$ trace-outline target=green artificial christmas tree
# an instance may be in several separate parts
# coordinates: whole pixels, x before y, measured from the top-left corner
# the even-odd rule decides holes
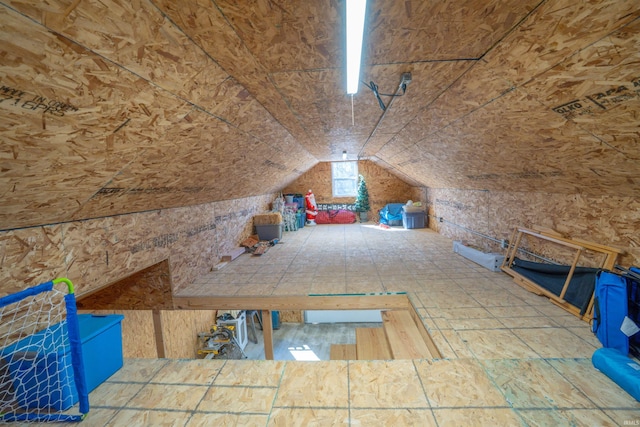
[[[367,222],[367,212],[370,210],[368,190],[366,184],[365,178],[360,173],[359,178],[356,200],[355,201],[355,210],[360,213],[360,222]]]

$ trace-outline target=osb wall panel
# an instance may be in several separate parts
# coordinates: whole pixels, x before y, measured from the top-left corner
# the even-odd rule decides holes
[[[91,313],[99,315],[112,314],[120,314],[125,316],[121,324],[122,328],[122,336],[123,358],[158,358],[152,311],[150,310],[79,310],[79,313]]]
[[[640,20],[637,20],[577,53],[566,61],[527,82],[523,89],[536,96],[551,111],[575,123],[632,161],[640,160],[640,140],[638,136],[638,126],[637,113],[640,109],[640,71],[636,65],[640,60]],[[611,173],[608,168],[600,166],[600,173]],[[614,169],[619,168],[604,161]],[[619,165],[625,170],[630,166]]]
[[[637,113],[639,107],[637,61],[640,50],[637,18],[640,13],[637,2],[627,1],[574,2],[566,0],[541,2],[529,16],[428,107],[414,118],[398,135],[382,148],[378,155],[399,170],[434,188],[488,189],[495,191],[540,191],[601,195],[638,196]]]
[[[251,51],[245,38],[246,34],[230,25],[234,21],[235,8],[241,6],[247,8],[239,13],[240,19],[245,19],[254,12],[254,3],[230,3],[224,6],[230,10],[223,10],[220,3],[204,2],[197,0],[183,0],[179,4],[168,0],[162,0],[154,2],[160,9],[225,70],[231,74],[247,91],[238,97],[251,93],[259,104],[268,106],[269,114],[275,118],[275,122],[271,120],[264,121],[261,116],[248,115],[246,121],[248,128],[255,129],[255,135],[282,133],[280,126],[271,126],[269,123],[285,123],[289,137],[282,136],[271,140],[271,144],[278,146],[288,146],[297,152],[300,148],[290,144],[302,144],[308,152],[316,156],[322,153],[321,146],[311,143],[305,130],[280,94],[278,89],[272,82],[269,68],[257,60],[265,49]],[[277,17],[282,11],[276,7],[261,18],[269,20]],[[301,12],[306,13],[309,7],[294,7],[289,13]],[[292,44],[287,44],[286,53],[294,50]],[[265,32],[258,32],[259,40],[264,40]],[[262,28],[264,22],[257,22],[258,27]],[[329,8],[320,8],[324,14]],[[307,40],[314,41],[319,37],[314,37]],[[288,148],[283,151],[292,153]],[[311,6],[315,9],[315,2]],[[297,157],[300,161],[304,157]]]
[[[429,226],[454,240],[465,240],[488,250],[500,250],[497,246],[485,239],[475,235],[447,222],[455,224],[497,239],[509,239],[515,227],[521,226],[530,227],[535,225],[553,229],[569,237],[573,237],[622,249],[627,252],[620,260],[620,265],[640,265],[640,242],[636,233],[640,228],[640,201],[634,198],[610,196],[593,197],[577,194],[568,196],[546,193],[518,192],[498,192],[449,189],[428,189],[429,216]],[[534,245],[541,255],[557,256],[559,252],[550,245]],[[434,217],[442,217],[446,222],[438,222]]]
[[[639,16],[638,2],[631,0],[607,0],[580,2],[569,0],[555,0],[541,3],[516,30],[508,34],[495,49],[489,52],[484,59],[502,75],[515,85],[522,84],[538,74],[553,67],[571,55],[599,40],[616,29],[632,21]]]
[[[380,142],[372,141],[372,147],[366,142],[372,131],[376,127],[375,136],[380,134],[391,135],[403,128],[408,118],[414,117],[426,104],[449,86],[471,65],[473,61],[456,61],[407,64],[392,64],[369,66],[362,72],[368,79],[378,85],[380,93],[397,93],[402,73],[412,73],[412,81],[405,93],[394,98],[382,96],[383,102],[389,107],[385,114],[376,101],[373,92],[363,85],[353,99],[353,116],[350,96],[345,94],[341,69],[281,72],[272,77],[279,89],[306,124],[306,130],[314,140],[330,148],[332,158],[339,159],[343,150],[352,155],[359,153],[362,146],[368,152],[378,152],[372,150]],[[310,99],[315,101],[310,105]]]
[[[240,242],[253,233],[253,216],[271,209],[271,205],[276,196],[275,194],[270,194],[259,197],[229,200],[216,203],[216,213],[215,220],[217,225],[217,230],[216,241],[218,249],[218,258],[237,248]]]
[[[420,191],[370,161],[359,161],[358,166],[359,174],[363,175],[366,180],[371,211],[374,215],[388,203],[404,203],[409,200],[426,202],[418,197],[422,195]],[[344,198],[336,198],[332,197],[331,176],[331,162],[322,162],[312,168],[294,182],[283,189],[282,193],[293,193],[306,194],[309,189],[313,191],[317,203],[354,203],[356,197]]]
[[[173,309],[171,278],[168,259],[147,268],[114,283],[108,284],[104,287],[86,296],[77,299],[77,305],[79,309],[124,309],[133,310],[156,309]]]
[[[371,31],[366,38],[377,42],[366,44],[367,57],[371,63],[382,63],[403,62],[408,57],[425,57],[434,60],[448,60],[480,57],[524,16],[538,4],[538,0],[484,0],[479,8],[471,2],[444,1],[440,2],[377,0],[369,6],[375,12],[369,24]]]
[[[630,185],[629,179],[637,176],[637,163],[620,152],[603,145],[600,140],[575,124],[544,108],[534,97],[521,90],[516,89],[424,140],[417,146],[399,153],[389,153],[388,163],[401,165],[405,173],[434,174],[449,188],[465,188],[490,189],[502,191],[537,191],[540,187],[567,194],[583,191],[588,194],[600,193],[604,191],[608,194],[631,195],[638,191],[638,186]],[[485,143],[478,139],[475,130],[481,129]],[[424,163],[419,161],[426,158],[430,166],[424,169]],[[454,175],[449,172],[453,169],[459,172]],[[580,188],[586,183],[590,184],[584,188]]]
[[[14,293],[25,288],[49,281],[66,275],[67,267],[61,230],[63,226],[57,226],[39,227],[0,233],[0,296]]]
[[[279,310],[279,316],[280,322],[285,323],[303,323],[304,319],[304,312],[300,310]]]
[[[78,296],[91,292],[164,260],[168,259],[173,291],[190,283],[196,278],[210,271],[227,248],[237,247],[240,241],[251,233],[250,226],[254,212],[266,211],[274,195],[267,195],[235,201],[220,202],[192,207],[162,210],[83,221],[79,221],[58,225],[0,232],[0,293],[7,294],[58,277],[68,277],[75,285]]]
[[[170,358],[197,358],[197,350],[199,345],[198,332],[208,332],[215,321],[215,311],[211,310],[162,310],[161,317],[165,353],[165,357]]]
[[[81,2],[53,1],[39,7],[29,2],[14,1],[11,5],[29,18],[4,6],[0,7],[0,18],[3,61],[0,70],[3,99],[0,103],[0,134],[7,143],[2,146],[4,180],[0,182],[4,208],[0,214],[0,230],[155,209],[194,205],[275,191],[283,180],[311,166],[315,161],[246,89],[233,79],[149,2]],[[259,171],[262,180],[244,179]]]

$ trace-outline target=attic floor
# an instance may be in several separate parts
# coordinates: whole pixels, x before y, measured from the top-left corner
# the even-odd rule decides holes
[[[302,361],[125,359],[124,367],[90,394],[92,409],[82,425],[152,425],[199,426],[222,425],[261,426],[281,425],[436,426],[484,425],[517,426],[640,425],[640,404],[591,366],[591,354],[600,345],[589,330],[588,325],[549,302],[520,288],[505,274],[491,272],[453,253],[451,240],[429,230],[381,229],[370,224],[322,225],[284,234],[282,242],[261,256],[242,255],[220,271],[205,276],[183,291],[180,295],[303,295],[311,293],[343,293],[407,291],[444,357],[439,360],[300,362]]]

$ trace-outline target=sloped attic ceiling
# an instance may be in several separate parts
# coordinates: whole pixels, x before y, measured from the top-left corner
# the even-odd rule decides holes
[[[371,91],[363,85],[353,100],[353,126],[351,99],[345,93],[343,38],[345,0],[208,0],[136,0],[52,0],[45,2],[0,0],[0,94],[0,205],[0,230],[237,198],[280,190],[319,161],[338,160],[346,149],[351,159],[368,158],[404,178],[428,187],[638,196],[640,192],[639,142],[640,80],[640,4],[635,0],[576,1],[572,0],[432,0],[368,0],[362,81],[375,82],[381,93],[396,93],[402,73],[411,72],[412,81],[403,97],[381,97],[388,107],[384,114]]]

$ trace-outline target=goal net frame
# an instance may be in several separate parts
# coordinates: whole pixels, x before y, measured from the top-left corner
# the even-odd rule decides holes
[[[0,422],[78,422],[83,420],[89,411],[89,402],[82,356],[82,348],[73,283],[68,278],[57,278],[48,282],[0,298]],[[55,285],[66,285],[66,293],[58,288],[64,287]]]

